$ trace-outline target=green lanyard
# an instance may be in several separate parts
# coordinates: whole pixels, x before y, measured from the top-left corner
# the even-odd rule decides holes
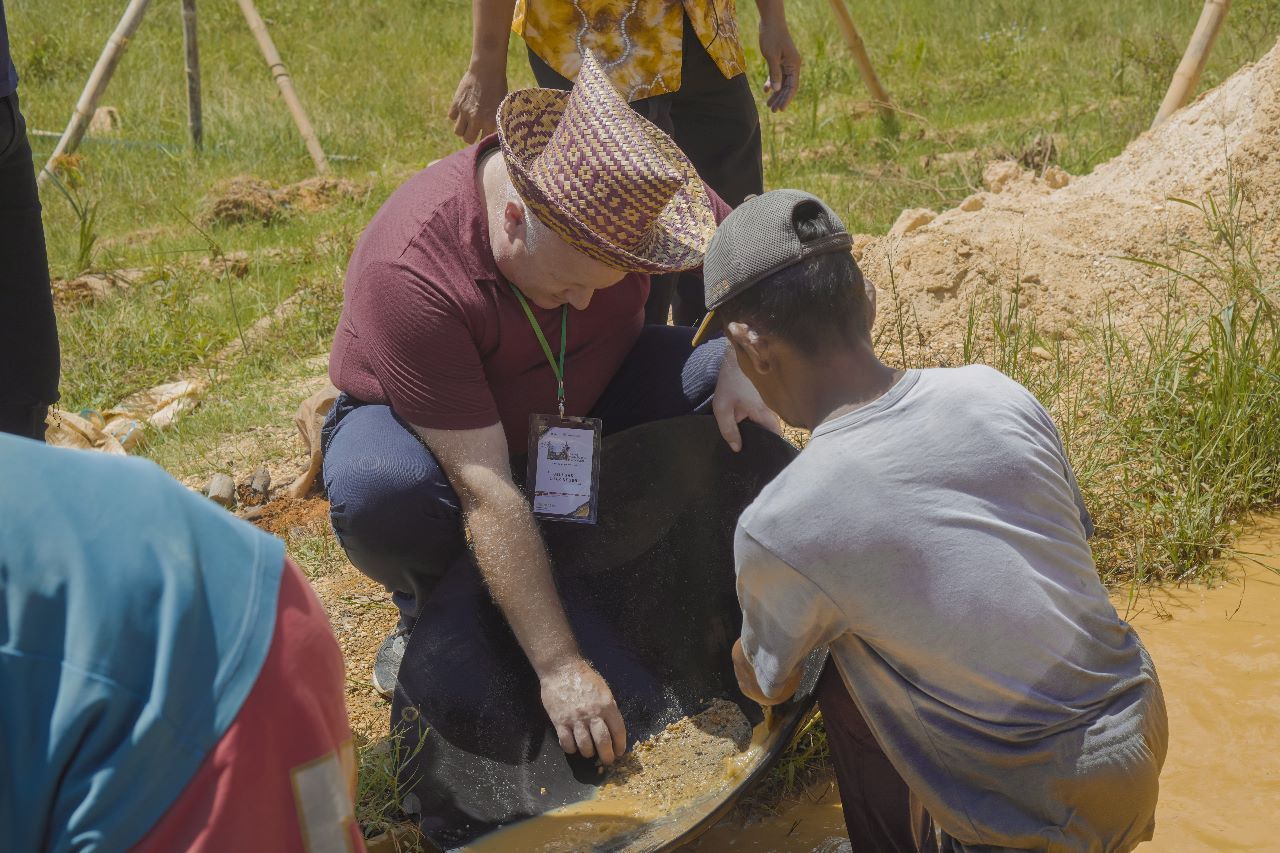
[[[550,347],[525,298],[517,288],[509,283],[510,288],[520,304],[534,331],[548,361],[557,379],[557,399],[560,418],[564,418],[565,412],[564,366],[567,337],[567,322],[568,304],[562,305],[562,314],[560,352],[558,365]]]

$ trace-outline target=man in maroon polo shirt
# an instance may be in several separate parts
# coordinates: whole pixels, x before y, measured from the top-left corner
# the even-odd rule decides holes
[[[324,474],[335,532],[355,567],[388,587],[402,612],[401,628],[380,648],[373,681],[380,691],[391,692],[419,597],[427,595],[447,568],[470,553],[540,680],[542,701],[564,749],[609,763],[625,749],[625,729],[610,689],[580,653],[557,595],[543,542],[527,500],[513,480],[509,457],[526,452],[531,414],[599,417],[606,433],[653,420],[710,408],[731,448],[741,447],[737,424],[748,418],[775,429],[777,424],[721,339],[691,348],[692,329],[643,324],[650,274],[696,269],[718,220],[728,213],[669,138],[630,109],[589,56],[571,93],[533,88],[510,94],[499,111],[499,133],[420,172],[392,195],[363,234],[347,270],[344,306],[330,361],[331,380],[342,392],[324,425]]]

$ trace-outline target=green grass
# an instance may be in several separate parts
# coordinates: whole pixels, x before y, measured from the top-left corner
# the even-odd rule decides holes
[[[921,164],[924,158],[955,151],[1020,152],[1044,134],[1053,135],[1058,163],[1078,173],[1109,157],[1148,125],[1198,14],[1198,4],[1157,0],[1126,3],[971,0],[943,14],[928,0],[880,1],[858,4],[854,12],[879,73],[903,113],[895,134],[867,111],[861,83],[824,3],[791,3],[791,24],[806,61],[800,93],[790,110],[764,119],[769,185],[804,185],[830,200],[857,230],[882,231],[903,206],[948,204],[964,197],[976,182],[976,163],[946,168]],[[104,236],[123,236],[145,225],[182,224],[177,212],[192,213],[217,179],[248,172],[286,183],[311,174],[309,160],[234,3],[200,7],[206,151],[198,156],[188,150],[179,15],[164,5],[151,8],[102,101],[118,107],[125,125],[117,138],[85,142],[84,195],[100,205],[98,224]],[[375,4],[344,0],[266,0],[259,4],[322,141],[340,174],[374,179],[381,199],[402,174],[456,147],[444,113],[469,53],[469,3],[464,0],[388,0]],[[11,0],[8,7],[15,60],[23,77],[24,110],[34,128],[59,132],[123,5],[117,0],[79,0],[72,15],[64,4]],[[1267,48],[1280,25],[1280,4],[1274,0],[1237,0],[1201,83],[1209,87]],[[76,232],[67,202],[46,191],[55,267],[65,268],[75,260]],[[509,67],[513,86],[532,82],[524,55],[513,39]],[[747,40],[757,90],[764,74],[750,36]],[[752,3],[741,7],[744,33],[756,31]],[[37,139],[37,156],[50,153],[53,139]]]
[[[124,128],[112,137],[86,139],[76,166],[42,193],[53,272],[66,278],[88,269],[144,268],[147,280],[99,302],[60,309],[64,408],[107,407],[128,393],[181,375],[201,376],[212,384],[201,408],[167,431],[151,436],[146,452],[173,472],[189,475],[224,467],[224,440],[286,425],[336,325],[346,257],[369,216],[406,175],[459,146],[443,116],[469,53],[470,3],[465,0],[260,0],[259,4],[337,174],[368,187],[368,195],[313,215],[288,215],[270,225],[197,226],[218,184],[235,175],[253,174],[280,185],[310,176],[311,164],[234,3],[200,4],[206,150],[197,155],[187,144],[180,23],[177,5],[153,6],[101,103],[119,109]],[[873,0],[851,6],[878,71],[900,111],[892,124],[875,116],[824,2],[789,3],[793,33],[806,61],[799,95],[788,113],[762,116],[767,186],[800,186],[828,199],[854,231],[882,233],[904,207],[950,207],[976,189],[984,160],[1032,155],[1078,174],[1113,156],[1148,126],[1199,13],[1199,3],[1149,0],[1126,3],[977,0],[943,7],[928,0]],[[1275,270],[1258,270],[1236,213],[1246,197],[1234,185],[1226,199],[1194,199],[1217,234],[1211,246],[1185,246],[1169,288],[1207,286],[1219,301],[1208,316],[1188,316],[1176,298],[1136,339],[1105,323],[1069,344],[1042,340],[1018,303],[1014,281],[971,308],[973,332],[963,359],[988,361],[1021,381],[1046,402],[1060,426],[1100,532],[1094,543],[1100,569],[1112,584],[1203,576],[1247,511],[1280,498],[1280,402]],[[6,8],[24,112],[31,128],[59,132],[124,4],[123,0],[8,0]],[[1270,47],[1280,26],[1280,0],[1236,0],[1200,85],[1209,88]],[[369,832],[395,824],[398,796],[387,750],[362,748],[360,818]],[[769,786],[773,798],[793,789],[826,754],[820,722],[798,739]],[[906,344],[911,317],[881,323],[880,344],[888,359],[920,364]],[[249,327],[292,297],[298,307],[233,358],[219,358]],[[325,571],[336,559],[330,542],[301,542],[309,570]],[[218,273],[201,262],[240,251],[251,257],[244,275]],[[522,47],[512,40],[509,75],[513,87],[532,83]],[[750,35],[747,48],[757,92],[765,74]],[[43,165],[55,140],[34,137],[36,160]],[[743,3],[743,32],[755,33],[755,8]]]
[[[312,166],[235,5],[226,3],[200,7],[206,148],[198,155],[187,145],[180,23],[176,10],[152,7],[102,100],[120,110],[124,127],[116,136],[85,140],[77,167],[64,177],[74,204],[51,182],[42,195],[54,274],[71,277],[85,267],[149,269],[156,280],[108,301],[61,311],[64,406],[105,408],[132,390],[201,370],[231,397],[259,378],[286,372],[299,355],[323,354],[331,333],[346,254],[374,210],[405,175],[458,146],[444,115],[469,51],[469,2],[392,0],[380,3],[264,0],[260,6],[337,173],[369,187],[367,199],[315,215],[208,230],[220,252],[255,252],[283,246],[301,253],[286,260],[261,260],[241,279],[211,275],[197,263],[210,255],[209,242],[195,225],[220,182],[246,172],[281,184],[307,177]],[[762,114],[768,186],[802,186],[828,198],[854,230],[883,231],[903,207],[952,205],[974,190],[985,157],[1021,153],[1052,138],[1052,159],[1078,173],[1115,154],[1149,122],[1196,17],[1195,4],[1158,0],[1122,4],[973,1],[943,16],[931,2],[860,3],[854,11],[880,75],[902,111],[894,131],[868,111],[863,89],[823,3],[791,4],[792,29],[806,60],[800,95],[785,114]],[[32,128],[59,131],[123,5],[115,0],[80,0],[73,16],[60,4],[12,0],[7,7],[25,114]],[[1209,87],[1264,51],[1280,22],[1280,0],[1239,0],[1212,56],[1201,87]],[[245,327],[300,289],[307,290],[310,315],[254,354],[251,369],[210,368],[209,361]],[[519,41],[512,40],[509,67],[512,86],[532,81]],[[748,36],[748,53],[757,90],[763,67]],[[754,9],[742,4],[743,32],[755,32]],[[54,139],[37,137],[35,157],[42,164]]]
[[[1228,551],[1237,526],[1252,511],[1280,502],[1280,288],[1280,270],[1260,268],[1252,249],[1257,236],[1243,226],[1241,212],[1251,201],[1229,172],[1225,196],[1180,201],[1199,210],[1212,235],[1209,244],[1181,243],[1177,266],[1130,258],[1163,269],[1167,275],[1164,308],[1134,331],[1123,333],[1105,316],[1098,326],[1080,328],[1081,339],[1073,345],[1040,337],[1033,317],[1020,314],[1016,288],[994,293],[988,303],[971,305],[969,330],[961,361],[989,363],[1026,385],[1053,412],[1097,527],[1092,547],[1102,578],[1112,584],[1205,580],[1222,570],[1214,560]],[[1210,294],[1212,308],[1205,314],[1189,312],[1181,295],[1190,287]]]

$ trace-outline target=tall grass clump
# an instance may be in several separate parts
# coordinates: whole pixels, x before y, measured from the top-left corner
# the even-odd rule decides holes
[[[1103,408],[1112,423],[1131,520],[1121,527],[1127,545],[1119,550],[1131,563],[1104,566],[1113,577],[1180,581],[1204,578],[1213,572],[1212,560],[1229,547],[1233,525],[1250,511],[1280,501],[1280,330],[1275,273],[1260,268],[1246,219],[1247,195],[1229,174],[1226,198],[1207,196],[1199,202],[1183,201],[1200,212],[1211,236],[1207,243],[1180,246],[1185,263],[1163,267],[1175,282],[1191,286],[1208,297],[1209,310],[1191,315],[1169,299],[1157,320],[1146,328],[1138,346],[1119,347],[1107,370],[1125,374]]]
[[[412,785],[402,778],[402,769],[421,747],[423,741],[419,740],[411,754],[402,749],[403,732],[398,731],[385,738],[368,741],[357,747],[357,787],[355,807],[356,817],[366,838],[370,839],[387,832],[389,846],[396,850],[422,850],[416,827],[408,819],[404,801]]]
[[[1027,386],[1054,415],[1098,529],[1093,544],[1100,573],[1108,583],[1205,580],[1219,571],[1213,560],[1229,549],[1234,526],[1251,511],[1280,501],[1280,323],[1275,276],[1259,264],[1247,215],[1248,195],[1228,173],[1226,196],[1186,202],[1200,212],[1210,238],[1205,242],[1180,244],[1177,265],[1139,258],[1126,259],[1159,269],[1166,275],[1167,293],[1153,317],[1122,328],[1108,312],[1073,345],[1045,339],[1019,304],[1017,288],[971,305],[962,360],[988,363]]]

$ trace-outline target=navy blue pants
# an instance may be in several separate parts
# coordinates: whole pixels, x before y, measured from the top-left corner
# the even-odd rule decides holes
[[[330,516],[337,538],[354,567],[391,590],[406,627],[412,625],[418,598],[426,597],[449,566],[466,552],[460,502],[439,464],[414,431],[385,404],[366,404],[342,393],[330,411],[322,431],[323,481],[331,503]],[[708,410],[727,342],[719,338],[692,349],[693,330],[686,327],[647,325],[590,415],[601,420],[606,435],[643,423]]]

